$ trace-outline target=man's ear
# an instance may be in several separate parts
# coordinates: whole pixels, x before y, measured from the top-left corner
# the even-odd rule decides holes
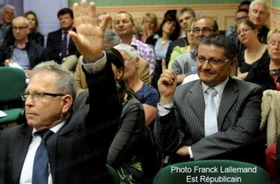
[[[71,95],[68,94],[62,97],[62,104],[63,102],[62,109],[62,113],[64,114],[68,112],[72,106],[73,104],[73,99]]]
[[[138,68],[140,64],[140,58],[138,56],[135,60],[136,67]]]

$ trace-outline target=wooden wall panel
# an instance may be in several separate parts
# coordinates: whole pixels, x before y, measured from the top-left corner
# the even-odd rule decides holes
[[[197,14],[205,15],[206,16],[213,17],[218,23],[220,31],[221,30],[225,30],[229,25],[234,24],[234,17],[237,5],[238,4],[228,4],[220,5],[222,4],[212,5],[199,5],[195,4],[193,5],[187,5],[187,7],[190,7],[194,9]],[[165,12],[170,9],[180,9],[184,6],[180,5],[163,5],[159,6],[125,6],[103,7],[97,7],[97,11],[100,12],[108,12],[110,15],[114,17],[117,12],[122,11],[126,11],[130,13],[134,16],[134,18],[141,22],[142,16],[147,12],[151,12],[155,13],[158,17],[159,22],[161,21]]]

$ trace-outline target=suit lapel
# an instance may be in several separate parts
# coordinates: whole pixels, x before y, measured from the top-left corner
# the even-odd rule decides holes
[[[221,128],[225,118],[228,113],[228,112],[232,107],[238,96],[238,93],[237,93],[239,89],[238,87],[232,78],[230,78],[224,89],[220,105],[219,109],[218,120],[218,125],[219,129]]]
[[[25,159],[29,146],[30,142],[32,138],[32,128],[28,126],[26,126],[22,131],[20,135],[17,135],[17,146],[15,146],[15,155],[13,165],[13,176],[14,176],[13,180],[17,182],[19,181],[19,179],[23,165]]]
[[[191,107],[195,113],[202,123],[204,123],[204,117],[205,105],[203,92],[202,87],[200,81],[201,80],[197,80],[194,85],[195,86],[190,87],[190,89],[187,94],[186,97],[190,105],[190,109]]]

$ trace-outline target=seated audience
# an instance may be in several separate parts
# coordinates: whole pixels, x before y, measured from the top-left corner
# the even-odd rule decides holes
[[[81,92],[88,88],[87,82],[86,81],[86,77],[82,69],[82,64],[83,56],[80,56],[79,61],[77,64],[75,71],[74,78],[75,76],[76,86],[76,90],[78,96],[80,92]],[[116,33],[111,29],[108,29],[108,26],[104,34],[104,44],[107,46],[114,46],[120,43],[120,39]],[[98,23],[99,25],[102,21]]]
[[[261,118],[261,110],[262,90],[260,86],[252,83],[245,82],[241,80],[230,78],[230,72],[235,66],[236,60],[235,45],[224,35],[212,35],[202,39],[198,46],[197,55],[197,64],[199,79],[177,87],[176,76],[175,72],[170,70],[164,69],[158,83],[158,87],[160,95],[160,101],[158,105],[158,117],[156,120],[154,133],[157,144],[163,154],[169,156],[169,163],[183,162],[191,159],[195,160],[214,159],[224,159],[244,161],[264,166],[265,134],[259,130]]]
[[[245,19],[238,22],[237,28],[238,38],[242,44],[247,48],[238,54],[237,57],[238,61],[238,65],[237,76],[241,79],[252,82],[254,82],[258,83],[258,81],[253,81],[253,77],[251,77],[250,71],[254,69],[255,68],[260,68],[257,66],[261,63],[268,57],[267,46],[266,44],[260,42],[257,36],[258,32],[254,24],[248,19]]]
[[[267,1],[263,0],[253,0],[250,5],[249,10],[248,17],[250,21],[254,24],[258,33],[258,37],[259,41],[266,44],[267,42],[267,34],[269,30],[265,24],[269,17],[270,16],[269,9]],[[238,38],[237,30],[230,35],[229,34],[229,38],[236,44],[237,49],[237,53],[239,53],[243,50],[245,49],[243,44],[241,44]]]
[[[271,29],[268,34],[267,39],[268,43],[267,46],[268,52],[270,57],[265,58],[258,66],[258,68],[254,68],[250,73],[252,77],[252,81],[262,86],[263,90],[270,89],[280,91],[280,27],[278,26]],[[266,166],[267,170],[271,177],[273,184],[276,184],[277,182],[276,147],[276,142],[271,142],[273,143],[268,143],[268,146],[266,150]],[[274,111],[269,107],[265,107],[266,112],[270,112]],[[278,131],[276,127],[276,130],[273,130],[273,134]],[[275,124],[279,124],[276,119]],[[276,133],[275,137],[279,136]],[[279,103],[276,101],[274,104]],[[273,97],[272,100],[276,100]],[[279,111],[277,109],[274,110]],[[277,95],[276,98],[277,99]]]
[[[13,19],[12,23],[13,37],[15,41],[9,45],[8,46],[6,42],[0,49],[0,61],[1,65],[9,66],[14,67],[16,63],[17,64],[25,71],[27,77],[30,77],[32,72],[31,70],[40,62],[48,60],[48,56],[43,46],[39,45],[32,41],[29,41],[28,37],[29,29],[29,22],[24,16],[20,16]]]
[[[238,9],[245,9],[249,10],[249,9],[251,2],[250,0],[245,0],[243,1],[239,4]]]
[[[146,42],[146,39],[150,36],[155,34],[157,30],[158,26],[157,27],[158,22],[156,14],[155,14],[151,12],[147,12],[147,14],[146,12],[142,19],[143,33],[143,34],[140,40],[144,43]]]
[[[0,48],[5,41],[8,45],[9,44],[15,40],[11,39],[13,40],[10,40],[12,36],[12,28],[11,24],[13,19],[15,15],[15,7],[11,5],[7,4],[6,5],[2,7],[1,12],[1,17],[2,23],[0,25]]]
[[[232,34],[232,33],[236,31],[237,24],[240,20],[245,19],[249,18],[248,17],[248,9],[238,9],[235,14],[235,24],[233,25],[228,26],[228,27],[225,32],[225,35],[228,36]]]
[[[107,29],[113,29],[112,18],[109,14],[105,12],[100,12],[102,13],[98,13],[97,18],[98,16],[97,23],[99,26],[103,20],[104,20],[105,16],[109,15],[109,22],[107,26]]]
[[[123,105],[121,116],[116,134],[110,147],[107,158],[107,163],[112,166],[116,169],[122,184],[123,183],[134,183],[145,184],[145,178],[142,159],[143,159],[142,151],[144,145],[142,145],[142,138],[144,137],[145,127],[145,114],[142,103],[137,100],[134,92],[127,86],[124,80],[125,66],[123,58],[121,54],[115,49],[111,47],[105,48],[107,54],[114,56],[113,58],[109,58],[112,62],[112,67],[114,74],[117,88],[120,100]]]
[[[150,126],[153,122],[156,116],[157,108],[156,110],[156,105],[159,101],[159,95],[156,89],[150,85],[147,84],[142,81],[138,74],[138,68],[140,60],[135,49],[129,45],[125,44],[120,44],[114,47],[122,54],[125,62],[124,76],[124,79],[129,86],[136,94],[138,99],[143,105],[145,113],[145,118],[146,126]]]
[[[47,49],[49,57],[49,59],[56,61],[58,64],[62,64],[66,69],[73,71],[75,70],[78,58],[80,55],[72,39],[69,34],[70,31],[76,31],[76,28],[74,28],[74,20],[73,13],[72,9],[68,8],[63,8],[58,11],[57,16],[59,20],[60,28],[57,30],[53,32],[48,33],[47,40]]]
[[[77,95],[88,87],[86,81],[85,75],[82,69],[82,67],[81,62],[83,57],[81,56],[79,59],[79,61],[76,67],[75,74],[76,87],[77,91]],[[147,62],[143,59],[139,57],[138,75],[145,83],[149,84],[151,83],[151,79],[149,73],[149,66]],[[107,46],[114,46],[120,43],[120,39],[116,32],[111,29],[107,29],[109,28],[107,27],[104,38],[104,44]]]
[[[189,25],[191,19],[196,17],[195,12],[194,13],[193,9],[186,7],[185,7],[181,9],[176,12],[176,16],[178,21],[180,25],[180,33],[179,38],[185,38],[186,36],[185,31]]]
[[[181,33],[181,38],[180,38],[176,40],[171,42],[169,45],[166,55],[165,61],[167,66],[168,66],[172,51],[173,51],[174,47],[178,46],[183,47],[188,45],[188,41],[186,36],[184,37],[182,37],[183,33],[182,32],[187,28],[190,18],[195,18],[196,16],[196,15],[193,9],[186,7],[183,8],[177,12],[176,16],[181,28]]]
[[[77,20],[86,18],[85,20],[76,22],[78,34],[72,31],[70,33],[72,37],[84,58],[83,63],[89,88],[89,104],[84,107],[78,112],[73,113],[71,109],[75,96],[75,82],[72,74],[54,61],[42,63],[35,67],[29,83],[22,97],[25,101],[25,114],[28,122],[12,128],[8,128],[1,133],[0,138],[0,160],[1,164],[0,171],[0,184],[17,183],[36,183],[41,184],[45,183],[76,184],[104,184],[111,183],[111,178],[106,168],[106,160],[109,147],[112,141],[118,125],[122,108],[119,100],[111,64],[114,53],[105,54],[103,50],[104,45],[103,40],[105,28],[108,22],[108,18],[99,26],[95,25],[97,21],[94,2],[88,7],[85,0],[81,0],[82,5],[74,4],[73,9]]]
[[[176,17],[174,16],[169,15],[164,18],[160,25],[158,30],[156,34],[152,35],[147,38],[146,43],[152,46],[155,52],[156,60],[155,70],[152,79],[152,84],[156,89],[157,87],[157,82],[160,75],[162,73],[161,68],[162,60],[164,60],[165,59],[168,47],[171,41],[173,41],[177,39],[179,35],[180,31],[180,26],[176,19]]]
[[[176,57],[173,64],[172,63],[172,68],[175,72],[177,76],[177,80],[178,84],[181,84],[183,80],[187,75],[197,73],[197,64],[195,60],[196,52],[196,48],[195,50],[179,55],[181,56]],[[218,34],[218,27],[217,22],[213,19],[209,17],[204,17],[199,19],[195,22],[195,26],[193,30],[196,37],[197,37],[198,41],[200,41],[203,37],[208,36],[215,34]]]
[[[31,11],[27,11],[27,13],[26,11],[24,15],[29,21],[29,27],[30,31],[28,35],[29,42],[30,41],[35,41],[35,43],[40,44],[38,45],[44,46],[44,37],[38,30],[38,24],[39,26],[37,15],[36,16],[35,12]]]
[[[231,35],[234,32],[236,32],[236,25],[238,22],[240,20],[244,18],[248,18],[248,13],[249,7],[251,3],[251,1],[242,1],[239,5],[237,10],[235,14],[235,24],[233,25],[231,25],[226,29],[225,34],[227,36]]]
[[[150,72],[149,72],[151,77],[152,77],[155,69],[156,60],[155,59],[155,54],[153,48],[137,39],[134,35],[135,24],[132,16],[130,13],[123,11],[119,11],[115,16],[113,20],[114,24],[114,30],[116,31],[120,38],[122,43],[128,44],[134,47],[137,51],[138,56],[142,57],[149,64]]]
[[[187,39],[188,41],[188,45],[180,47],[181,46],[178,46],[174,47],[173,51],[172,51],[170,59],[168,65],[168,69],[172,69],[172,65],[173,65],[175,59],[180,55],[184,53],[190,52],[191,51],[197,47],[199,41],[197,37],[198,37],[198,34],[195,34],[194,31],[195,24],[196,20],[192,18],[189,23],[189,27],[185,30]]]

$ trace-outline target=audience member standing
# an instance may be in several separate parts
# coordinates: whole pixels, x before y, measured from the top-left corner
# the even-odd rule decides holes
[[[29,22],[24,16],[20,16],[13,19],[12,23],[13,37],[15,41],[14,42],[10,44],[4,43],[2,47],[0,47],[0,61],[2,65],[10,66],[11,64],[16,63],[22,67],[28,77],[30,77],[32,68],[36,66],[39,63],[48,60],[48,56],[44,47],[31,41],[30,42],[28,38],[29,28]]]
[[[155,58],[155,54],[153,48],[137,39],[133,34],[133,30],[135,27],[134,19],[130,13],[123,11],[121,11],[116,14],[113,20],[114,28],[114,29],[118,34],[120,38],[122,43],[128,44],[132,46],[136,49],[139,56],[146,60],[149,65],[150,71],[150,75],[152,76],[154,72],[155,68],[156,61]]]
[[[38,30],[39,23],[38,20],[36,13],[32,11],[27,11],[27,13],[26,11],[24,15],[29,21],[29,27],[30,31],[28,35],[29,41],[34,41],[38,44],[42,46],[44,46],[44,37]]]
[[[7,44],[11,44],[9,43],[13,42],[12,35],[12,31],[11,24],[13,19],[15,15],[15,7],[11,5],[5,5],[1,10],[1,16],[2,24],[0,26],[0,46],[2,46],[3,42],[10,42]]]
[[[72,39],[69,34],[70,31],[76,31],[76,29],[72,26],[74,26],[74,22],[73,13],[72,9],[68,8],[64,8],[60,10],[59,10],[57,14],[58,20],[59,18],[60,29],[57,30],[53,32],[50,32],[47,37],[47,50],[49,55],[49,59],[55,61],[60,64],[67,62],[71,65],[72,63],[76,64],[79,56],[80,55]],[[71,60],[67,61],[67,58],[71,58]],[[68,57],[71,56],[73,57]]]

